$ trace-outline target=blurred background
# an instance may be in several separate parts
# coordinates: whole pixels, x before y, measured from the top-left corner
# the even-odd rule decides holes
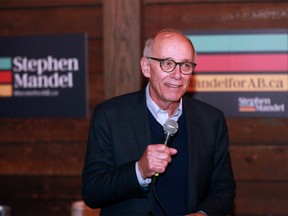
[[[86,146],[86,142],[91,112],[94,106],[107,98],[142,88],[145,82],[139,71],[139,62],[145,38],[163,28],[175,28],[184,32],[207,30],[237,30],[288,29],[288,0],[279,1],[253,0],[67,0],[47,0],[43,1],[27,0],[0,0],[0,36],[44,35],[86,33],[88,37],[88,115],[82,118],[0,118],[0,205],[7,205],[11,207],[11,215],[71,215],[71,206],[73,202],[81,200],[81,174]],[[237,195],[232,215],[243,216],[288,216],[288,118],[262,118],[227,118],[231,143],[230,147],[234,172],[237,183]],[[111,62],[116,55],[122,57],[122,61]],[[115,49],[117,42],[119,47],[127,47],[127,50]]]

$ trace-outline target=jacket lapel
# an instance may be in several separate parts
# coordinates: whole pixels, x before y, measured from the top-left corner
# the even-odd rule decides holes
[[[137,145],[139,149],[139,156],[141,156],[145,150],[147,146],[147,145],[151,143],[150,132],[149,127],[148,116],[148,112],[147,108],[146,101],[145,91],[141,90],[138,95],[139,100],[134,104],[131,104],[134,108],[132,113],[128,116],[135,139],[135,145]]]
[[[201,141],[199,129],[200,128],[199,119],[195,110],[193,107],[193,102],[192,100],[188,100],[188,98],[184,98],[183,103],[185,113],[186,117],[187,139],[188,139],[188,191],[188,203],[189,211],[194,211],[196,207],[197,206],[193,206],[193,204],[197,203],[197,193],[198,195],[197,187],[194,186],[197,185],[197,178],[200,173],[198,169],[199,157],[199,149]]]

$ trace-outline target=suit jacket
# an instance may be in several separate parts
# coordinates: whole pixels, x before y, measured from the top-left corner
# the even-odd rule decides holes
[[[150,136],[145,91],[144,90],[132,93],[107,100],[95,107],[91,118],[85,162],[82,175],[82,196],[86,204],[92,208],[101,208],[101,215],[146,215],[152,210],[153,204],[152,192],[143,190],[138,182],[135,170],[135,162],[139,160],[150,141]],[[183,98],[183,111],[185,111],[189,154],[188,175],[189,188],[187,188],[189,213],[202,210],[209,215],[223,215],[228,214],[233,204],[236,188],[231,167],[230,156],[228,146],[229,142],[226,122],[221,111],[203,102],[194,99],[186,94]]]

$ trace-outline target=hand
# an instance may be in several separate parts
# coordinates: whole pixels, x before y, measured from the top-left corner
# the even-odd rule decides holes
[[[152,145],[148,145],[144,153],[138,162],[139,172],[140,170],[141,175],[144,179],[148,178],[152,176],[156,173],[164,173],[168,165],[172,160],[171,156],[176,154],[177,150],[173,148],[170,148],[162,144],[150,144]]]

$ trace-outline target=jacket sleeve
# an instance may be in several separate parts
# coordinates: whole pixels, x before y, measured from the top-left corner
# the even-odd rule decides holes
[[[114,151],[113,143],[117,142],[117,137],[114,137],[111,127],[111,119],[115,116],[109,116],[105,109],[98,106],[94,111],[91,118],[84,166],[82,174],[82,197],[87,206],[94,208],[102,208],[117,202],[135,197],[146,197],[145,193],[139,184],[136,176],[135,167],[135,160],[127,161],[127,163],[120,164],[116,164],[114,158]]]
[[[214,135],[212,135],[214,138],[214,144],[211,153],[212,159],[208,166],[209,166],[208,170],[212,172],[212,175],[208,174],[204,177],[210,176],[208,178],[207,186],[209,185],[206,195],[202,199],[202,201],[198,207],[198,210],[204,211],[208,216],[213,215],[227,215],[231,211],[236,193],[236,185],[234,180],[233,173],[231,166],[231,162],[229,150],[229,143],[228,132],[226,122],[224,117],[222,113],[216,119],[214,123]],[[212,130],[212,128],[209,129]]]

